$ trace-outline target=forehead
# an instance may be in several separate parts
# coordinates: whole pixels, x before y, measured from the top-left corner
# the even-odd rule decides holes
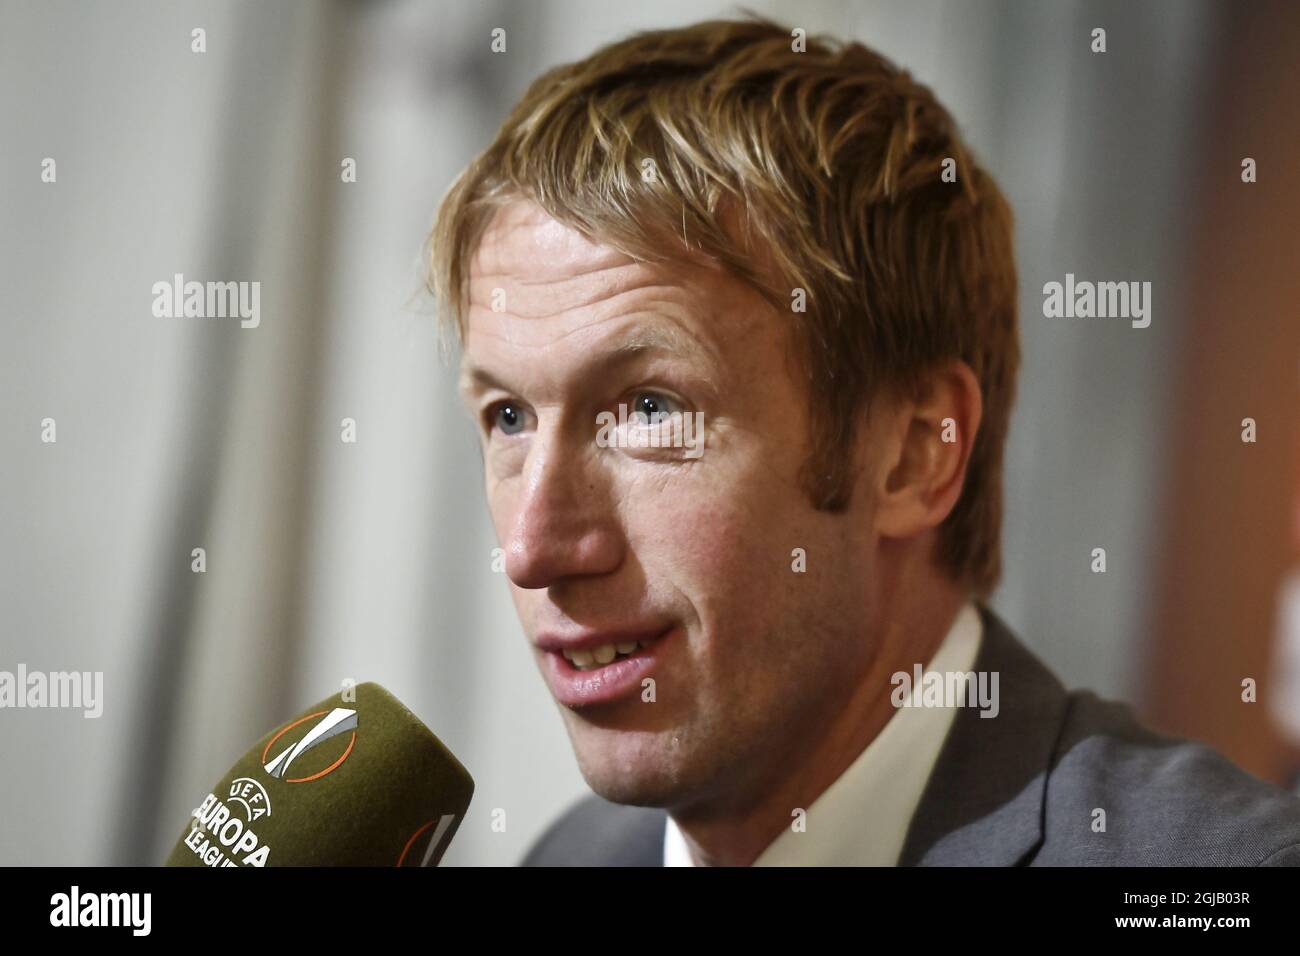
[[[648,335],[656,325],[674,325],[699,338],[720,345],[750,333],[758,317],[754,300],[762,304],[762,297],[718,266],[701,261],[642,262],[555,220],[536,204],[521,199],[496,211],[471,259],[468,272],[469,302],[466,345],[507,336],[516,345],[540,345],[583,330],[633,324]],[[627,324],[609,321],[626,316]]]
[[[540,207],[531,202],[520,200],[501,207],[491,219],[471,260],[470,275],[478,277],[530,276],[536,279],[558,281],[598,269],[630,263],[631,259],[614,249],[590,240],[575,229],[553,219]]]

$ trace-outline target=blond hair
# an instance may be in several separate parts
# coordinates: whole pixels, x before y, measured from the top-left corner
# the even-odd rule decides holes
[[[936,559],[953,579],[986,596],[1000,577],[1001,470],[1019,356],[1011,213],[1006,200],[959,139],[953,120],[928,89],[883,57],[860,44],[807,36],[803,50],[793,31],[753,15],[637,34],[541,75],[524,94],[491,143],[459,176],[443,199],[432,235],[430,283],[464,339],[468,263],[496,208],[522,198],[535,202],[554,219],[638,259],[655,262],[701,254],[713,258],[793,318],[811,413],[811,453],[803,469],[804,485],[814,506],[838,512],[847,506],[854,475],[850,449],[861,416],[881,389],[914,394],[927,370],[954,357],[967,362],[980,382],[984,418],[973,445],[961,497],[938,531]],[[795,288],[806,291],[806,312],[790,309]]]

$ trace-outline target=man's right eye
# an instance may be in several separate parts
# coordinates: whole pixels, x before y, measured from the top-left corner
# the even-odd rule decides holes
[[[503,401],[490,406],[485,415],[489,429],[495,428],[507,435],[517,434],[523,430],[526,423],[526,411],[520,404],[510,401]]]

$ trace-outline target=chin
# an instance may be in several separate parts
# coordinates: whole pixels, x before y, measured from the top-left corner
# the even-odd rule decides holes
[[[673,783],[655,775],[635,776],[600,773],[589,773],[584,771],[583,776],[591,790],[607,801],[614,803],[632,806],[666,808],[679,804],[682,800],[679,788]]]
[[[680,752],[672,753],[660,746],[659,736],[589,728],[575,729],[572,736],[575,754],[581,774],[591,790],[610,802],[645,807],[669,807],[688,800],[692,789],[683,770],[683,759],[686,755]]]

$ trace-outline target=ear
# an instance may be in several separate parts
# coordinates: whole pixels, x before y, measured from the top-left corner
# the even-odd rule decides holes
[[[982,412],[982,402],[978,380],[965,361],[952,360],[932,370],[921,385],[919,397],[898,399],[888,408],[880,469],[876,473],[876,530],[884,538],[911,538],[941,524],[958,502]]]

